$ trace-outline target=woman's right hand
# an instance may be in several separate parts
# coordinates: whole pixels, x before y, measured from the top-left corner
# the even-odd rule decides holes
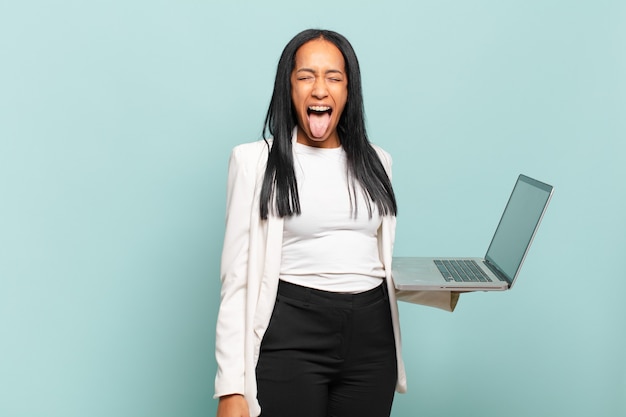
[[[220,397],[217,410],[217,417],[250,417],[248,405],[243,395],[239,394],[233,394],[231,395],[227,395]]]

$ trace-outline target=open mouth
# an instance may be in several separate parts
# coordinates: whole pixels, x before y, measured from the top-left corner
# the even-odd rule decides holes
[[[307,110],[307,115],[319,115],[328,114],[328,115],[332,114],[332,108],[328,106],[309,106]]]
[[[326,133],[330,125],[332,110],[331,106],[309,106],[307,109],[307,114],[309,125],[310,131],[313,137],[318,138],[322,138]]]

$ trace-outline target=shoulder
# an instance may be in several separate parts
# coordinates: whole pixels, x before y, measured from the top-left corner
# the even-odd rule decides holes
[[[253,167],[260,163],[266,163],[269,152],[269,146],[271,145],[271,141],[266,142],[263,140],[259,140],[254,142],[244,143],[236,146],[232,149],[230,159],[230,164],[240,166],[252,168]]]
[[[259,140],[247,143],[239,144],[233,148],[231,154],[240,158],[246,158],[258,156],[261,154],[266,154],[269,149],[268,143],[271,144],[271,141],[266,142],[263,140]]]
[[[390,167],[391,169],[392,162],[392,158],[390,154],[381,147],[375,144],[371,143],[372,148],[375,150],[379,158],[388,171]]]

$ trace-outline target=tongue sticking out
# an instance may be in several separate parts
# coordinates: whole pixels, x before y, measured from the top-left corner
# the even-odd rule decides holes
[[[317,138],[321,138],[326,132],[330,123],[330,114],[327,112],[316,112],[309,114],[309,125],[312,135]]]

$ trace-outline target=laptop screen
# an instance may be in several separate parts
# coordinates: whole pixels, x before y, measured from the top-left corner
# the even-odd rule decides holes
[[[551,196],[553,187],[528,177],[520,175],[510,197],[487,252],[485,259],[504,273],[509,283],[513,281],[522,263]]]

